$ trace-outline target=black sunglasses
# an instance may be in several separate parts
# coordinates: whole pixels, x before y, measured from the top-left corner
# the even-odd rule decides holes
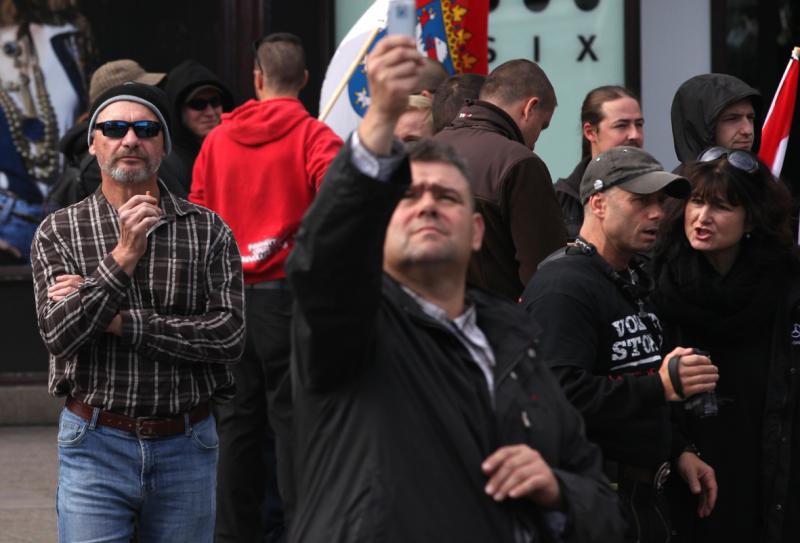
[[[719,146],[715,146],[709,148],[702,152],[698,158],[698,162],[709,162],[717,160],[723,157],[727,158],[728,163],[740,170],[750,173],[755,173],[758,169],[758,161],[753,155],[745,151],[737,150],[732,150]]]
[[[209,104],[212,108],[216,108],[221,106],[221,99],[218,95],[208,99],[203,99],[197,98],[184,102],[187,107],[196,111],[204,111]]]
[[[136,121],[132,122],[117,120],[104,121],[96,124],[94,129],[100,129],[104,136],[114,139],[122,139],[127,133],[129,128],[133,128],[135,135],[139,138],[143,139],[156,137],[161,130],[162,126],[159,122],[147,120]]]

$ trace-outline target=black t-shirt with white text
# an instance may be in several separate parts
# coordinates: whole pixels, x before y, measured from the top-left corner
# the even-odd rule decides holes
[[[568,254],[542,265],[523,293],[522,304],[542,329],[539,348],[542,359],[546,361],[556,375],[570,400],[582,413],[586,422],[588,437],[602,448],[606,458],[629,465],[654,468],[669,458],[671,434],[668,409],[658,371],[661,364],[661,324],[646,301],[641,310],[607,275],[597,261],[601,257],[578,253]]]

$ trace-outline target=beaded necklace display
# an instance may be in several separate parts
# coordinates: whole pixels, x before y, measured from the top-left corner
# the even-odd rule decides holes
[[[14,147],[22,158],[27,172],[33,180],[46,180],[53,177],[58,167],[58,154],[56,148],[57,128],[55,112],[52,106],[43,75],[34,50],[32,41],[28,35],[15,42],[8,42],[3,45],[3,51],[14,59],[14,65],[19,72],[20,84],[5,85],[0,78],[0,105],[6,118]],[[24,133],[24,123],[35,117],[44,124],[44,136],[40,142],[30,141]],[[20,91],[26,111],[21,111],[14,99],[10,96],[7,88]],[[36,107],[30,97],[30,73],[33,74],[36,96]]]

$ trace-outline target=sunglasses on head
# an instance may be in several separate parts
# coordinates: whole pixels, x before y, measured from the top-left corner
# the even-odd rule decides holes
[[[127,133],[129,128],[133,128],[134,132],[137,137],[143,139],[156,137],[160,133],[162,126],[159,122],[147,120],[136,121],[132,122],[117,120],[104,121],[96,124],[94,129],[100,129],[104,136],[114,139],[122,139]]]
[[[719,146],[715,146],[709,148],[702,152],[698,158],[698,162],[709,162],[717,160],[721,158],[726,157],[729,164],[740,170],[750,173],[755,173],[758,169],[758,161],[753,155],[745,151],[737,150],[732,150]]]
[[[208,99],[195,98],[184,103],[187,107],[196,111],[204,111],[209,104],[212,108],[216,108],[221,106],[221,99],[218,95]]]

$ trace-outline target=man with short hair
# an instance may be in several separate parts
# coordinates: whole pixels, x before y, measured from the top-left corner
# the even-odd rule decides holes
[[[754,123],[756,111],[761,105],[761,94],[738,78],[727,74],[712,73],[694,76],[682,84],[677,90],[672,103],[671,112],[672,131],[677,158],[682,164],[696,160],[702,151],[711,146],[721,146],[731,149],[752,150],[756,135],[756,128]]]
[[[517,299],[541,260],[566,242],[566,232],[547,167],[537,155],[531,152],[542,131],[548,127],[556,105],[555,92],[544,71],[532,61],[519,59],[507,62],[493,70],[482,86],[479,100],[465,106],[451,124],[435,136],[437,140],[451,144],[467,159],[472,173],[471,182],[478,209],[484,217],[486,232],[483,246],[472,258],[468,281],[513,300]]]
[[[302,42],[293,34],[276,33],[256,42],[254,65],[254,86],[257,99],[249,101],[224,116],[221,125],[207,136],[195,163],[190,199],[219,213],[231,227],[242,254],[247,314],[247,335],[245,353],[236,370],[237,394],[229,405],[219,406],[220,449],[217,542],[276,541],[283,531],[284,513],[291,514],[292,490],[289,450],[290,391],[288,373],[290,346],[289,328],[292,296],[285,278],[284,264],[293,247],[301,218],[314,198],[330,162],[341,146],[341,140],[324,124],[311,117],[297,97],[308,79]]]
[[[216,214],[173,196],[157,178],[158,166],[171,147],[165,94],[156,88],[131,82],[101,93],[90,111],[88,143],[101,168],[101,188],[80,202],[47,217],[37,231],[31,251],[39,330],[50,355],[49,393],[67,397],[59,428],[58,532],[60,541],[129,541],[137,524],[141,541],[185,542],[212,541],[215,512],[215,480],[218,438],[208,402],[231,398],[234,386],[230,365],[239,360],[244,342],[242,282],[239,256],[231,231]]]
[[[598,450],[584,439],[580,416],[571,408],[545,365],[538,363],[534,339],[517,304],[465,286],[470,254],[481,246],[484,221],[474,208],[466,167],[450,146],[431,140],[412,143],[407,153],[391,132],[406,105],[407,93],[415,84],[420,58],[412,38],[387,35],[376,46],[366,62],[372,101],[363,121],[331,167],[319,195],[305,218],[286,268],[297,300],[293,323],[293,433],[298,504],[289,535],[289,542],[452,541],[516,543],[549,541],[618,542],[622,523],[613,494],[601,475]]]
[[[554,187],[563,215],[569,238],[574,239],[579,233],[583,220],[583,207],[579,195],[580,182],[589,161],[607,150],[617,146],[630,146],[642,148],[644,141],[643,125],[644,121],[639,100],[630,90],[620,86],[601,86],[588,92],[581,107],[582,139],[582,149],[583,157],[568,177],[558,179]]]
[[[670,540],[669,518],[661,491],[669,471],[668,461],[672,459],[694,494],[700,494],[700,515],[707,516],[713,508],[717,491],[713,470],[698,458],[687,443],[671,438],[668,402],[713,390],[719,374],[708,358],[694,353],[693,349],[680,347],[662,358],[660,350],[662,342],[661,325],[647,297],[653,285],[636,254],[650,250],[655,242],[666,196],[686,198],[690,192],[687,179],[666,172],[654,158],[639,148],[622,146],[610,149],[590,162],[581,181],[580,194],[585,207],[585,221],[575,242],[547,257],[521,297],[525,308],[541,328],[540,353],[556,375],[568,397],[584,416],[588,437],[603,449],[607,474],[616,485],[630,528],[628,541],[661,542]]]
[[[417,85],[410,94],[418,94],[428,98],[433,98],[439,85],[449,77],[449,73],[443,64],[437,60],[429,57],[423,57],[423,63],[419,71],[419,77]]]

